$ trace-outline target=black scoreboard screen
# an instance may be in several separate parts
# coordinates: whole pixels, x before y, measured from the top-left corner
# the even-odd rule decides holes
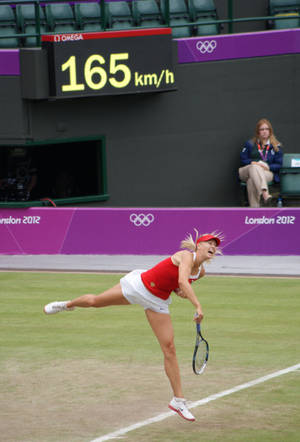
[[[171,28],[155,28],[120,31],[112,31],[87,33],[42,35],[42,47],[46,49],[48,54],[50,89],[50,96],[59,98],[66,97],[110,95],[147,92],[158,92],[176,89],[173,65]]]

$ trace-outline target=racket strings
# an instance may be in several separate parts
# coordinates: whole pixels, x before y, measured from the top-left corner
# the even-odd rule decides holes
[[[205,341],[203,341],[201,340],[199,344],[195,359],[195,365],[196,371],[201,371],[207,360],[207,347]]]

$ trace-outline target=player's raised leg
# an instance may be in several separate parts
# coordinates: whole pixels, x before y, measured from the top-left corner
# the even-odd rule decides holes
[[[91,307],[98,308],[115,305],[126,305],[130,304],[127,300],[123,295],[120,283],[98,295],[90,294],[86,294],[74,299],[70,301],[57,301],[47,304],[44,308],[44,312],[47,314],[53,314],[58,313],[64,311],[72,311],[76,307],[88,308]]]

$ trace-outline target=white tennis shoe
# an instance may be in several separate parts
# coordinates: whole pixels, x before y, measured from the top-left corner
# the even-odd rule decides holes
[[[67,303],[71,301],[57,301],[48,304],[44,306],[44,313],[49,315],[50,314],[55,314],[64,311],[70,311],[74,310],[74,307],[70,308],[67,307]]]
[[[195,417],[191,414],[186,405],[186,403],[185,399],[180,398],[176,398],[174,397],[171,401],[168,406],[171,410],[176,412],[183,418],[189,421],[195,421]]]

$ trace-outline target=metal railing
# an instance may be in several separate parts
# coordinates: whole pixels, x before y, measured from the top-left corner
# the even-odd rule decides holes
[[[211,19],[200,20],[177,24],[172,24],[171,28],[177,28],[188,27],[195,28],[196,26],[207,25],[214,25],[221,26],[228,23],[228,33],[234,33],[234,23],[269,21],[288,20],[295,19],[295,15],[289,15],[275,16],[271,15],[252,17],[234,18],[233,9],[234,0],[227,0],[227,19]],[[35,33],[18,33],[10,34],[1,33],[0,39],[9,38],[22,39],[30,37],[36,37],[36,46],[41,46],[41,27],[40,6],[42,6],[53,3],[69,3],[64,0],[43,1],[39,0],[0,0],[0,5],[7,5],[16,6],[24,4],[34,4],[35,10]],[[113,30],[107,24],[107,15],[106,0],[98,0],[100,4],[101,16],[101,23],[102,27],[99,31]],[[165,23],[161,24],[160,27],[169,27],[171,14],[170,13],[170,0],[165,0],[165,8],[164,19]],[[133,25],[131,29],[142,29],[149,28],[149,26],[141,26]],[[84,1],[77,0],[69,2],[72,4],[84,3]],[[74,29],[73,33],[77,33],[83,32],[82,29]],[[42,32],[45,34],[55,34],[55,31]],[[144,1],[142,0],[128,0],[131,1]]]
[[[5,35],[5,33],[0,35],[0,39],[9,38],[15,38],[19,39],[29,37],[36,37],[36,42],[39,47],[41,43],[40,18],[40,0],[16,0],[12,1],[2,0],[0,2],[0,7],[1,5],[5,5],[16,6],[22,4],[34,4],[35,10],[35,28],[36,32],[34,33],[21,33],[9,34]],[[16,27],[17,25],[17,18],[16,20]]]

